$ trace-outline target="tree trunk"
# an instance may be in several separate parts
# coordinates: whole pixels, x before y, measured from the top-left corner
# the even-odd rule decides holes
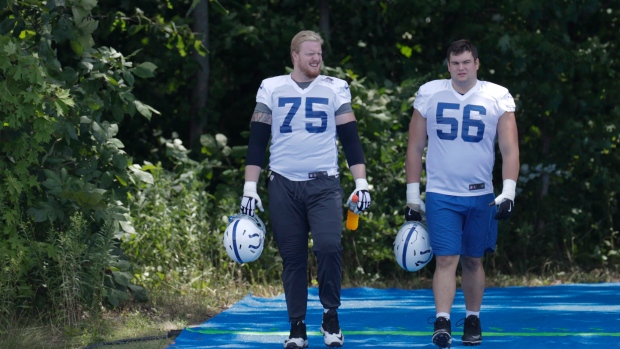
[[[330,30],[331,32],[330,25],[329,16],[330,12],[329,7],[329,0],[319,0],[320,17],[319,18],[319,29],[324,40],[323,51],[323,58],[329,57],[331,52],[330,35]]]
[[[207,124],[207,113],[208,93],[210,69],[208,48],[209,50],[209,22],[208,18],[209,12],[209,0],[202,0],[196,6],[192,14],[194,23],[192,28],[194,32],[202,35],[202,42],[207,51],[207,55],[202,56],[195,52],[193,56],[198,64],[198,68],[195,75],[196,79],[195,85],[192,94],[190,113],[190,133],[189,148],[191,149],[199,145],[199,138],[202,135]]]
[[[325,41],[329,41],[330,32],[329,17],[329,0],[320,0],[320,12],[319,27],[321,32],[324,37]]]
[[[550,175],[543,167],[543,172],[541,176],[541,185],[539,195],[539,205],[544,202],[549,190],[549,185]],[[551,143],[552,137],[543,129],[542,142],[542,152],[545,159],[549,157],[551,147]],[[536,228],[538,232],[544,232],[546,222],[544,217],[537,217]]]

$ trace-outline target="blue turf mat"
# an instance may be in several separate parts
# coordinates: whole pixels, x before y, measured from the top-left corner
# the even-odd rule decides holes
[[[603,283],[530,287],[487,288],[485,294],[481,316],[483,335],[482,348],[509,348],[546,349],[558,345],[571,345],[571,349],[591,347],[596,345],[600,348],[620,347],[620,283]],[[410,290],[390,289],[352,288],[342,290],[342,305],[339,311],[340,322],[345,338],[344,348],[436,348],[430,341],[433,327],[427,320],[434,315],[433,295],[430,289]],[[249,295],[230,308],[199,326],[185,329],[168,349],[189,348],[281,348],[290,328],[283,294],[273,298],[260,298]],[[318,289],[310,288],[307,320],[309,348],[325,348],[320,331],[322,308],[318,299]],[[463,295],[458,289],[452,313],[453,348],[462,346],[460,339],[463,330],[454,325],[465,315]]]

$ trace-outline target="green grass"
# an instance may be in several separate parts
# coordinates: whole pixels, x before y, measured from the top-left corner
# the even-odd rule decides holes
[[[173,338],[129,342],[146,337],[166,336],[171,330],[181,330],[185,327],[202,323],[235,303],[250,293],[260,297],[273,297],[283,292],[280,285],[254,285],[236,280],[221,284],[216,289],[206,288],[198,290],[184,285],[159,289],[151,292],[149,303],[128,302],[118,309],[104,311],[98,316],[83,315],[82,323],[75,328],[67,329],[48,321],[22,317],[9,322],[10,326],[0,329],[0,349],[28,348],[39,349],[57,349],[82,348],[96,344],[123,341],[128,343],[109,346],[104,346],[120,349],[146,349],[165,348],[173,342]],[[543,276],[530,274],[515,276],[497,274],[487,276],[487,287],[524,286],[542,286],[573,283],[620,282],[620,273],[606,270],[596,270],[589,272],[576,270],[569,272],[560,272]],[[407,289],[430,288],[432,279],[415,274],[408,278],[396,280],[376,280],[372,282],[356,282],[348,281],[344,287],[358,287],[362,286],[380,288],[397,287]]]

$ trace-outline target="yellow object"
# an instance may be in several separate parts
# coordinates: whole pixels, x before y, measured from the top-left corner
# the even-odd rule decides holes
[[[351,230],[355,230],[358,228],[359,220],[359,215],[354,212],[350,208],[347,212],[347,216],[346,225],[347,229]],[[358,196],[354,195],[352,198],[352,202],[351,206],[355,206],[352,204],[357,204],[358,200]]]
[[[359,219],[359,215],[350,210],[349,210],[347,214],[346,227],[350,230],[356,230],[358,227]]]

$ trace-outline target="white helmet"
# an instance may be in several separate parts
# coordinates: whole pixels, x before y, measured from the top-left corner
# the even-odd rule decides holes
[[[261,219],[256,216],[252,216],[241,214],[229,216],[229,223],[224,233],[223,242],[224,246],[229,257],[236,262],[241,263],[248,263],[254,261],[259,258],[263,250],[266,232],[265,226]]]
[[[430,245],[428,232],[425,226],[420,221],[407,221],[400,227],[394,243],[394,251],[397,262],[402,268],[410,272],[418,271],[424,267],[433,257],[433,253]]]

